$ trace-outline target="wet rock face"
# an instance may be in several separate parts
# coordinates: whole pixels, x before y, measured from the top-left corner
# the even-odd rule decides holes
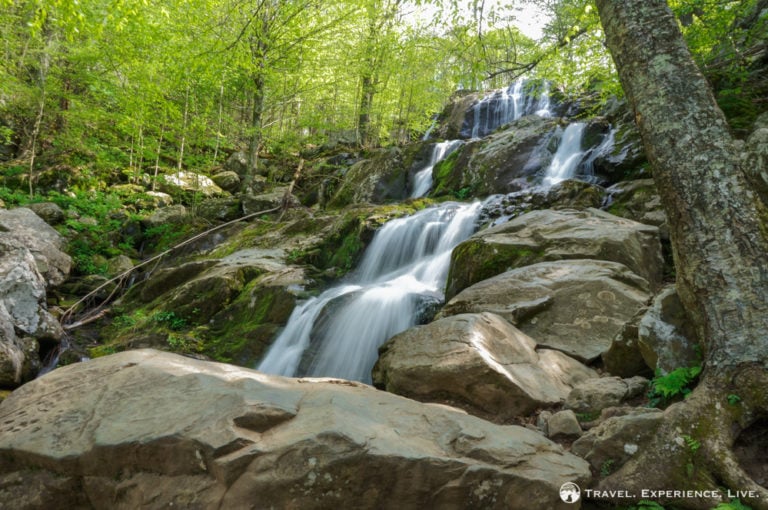
[[[515,121],[506,129],[480,140],[474,140],[464,145],[443,161],[436,165],[433,173],[435,185],[433,194],[437,196],[469,190],[476,196],[484,196],[497,193],[509,193],[529,186],[535,175],[549,164],[552,154],[546,147],[557,125],[556,121],[536,116],[528,116]]]
[[[446,408],[422,404],[347,381],[280,378],[222,364],[204,362],[150,350],[123,353],[65,367],[25,385],[0,404],[0,481],[6,489],[0,493],[0,505],[23,509],[40,508],[40,503],[55,500],[58,507],[135,508],[144,507],[219,508],[489,508],[573,508],[559,500],[559,487],[568,480],[585,486],[590,481],[589,465],[531,430],[513,426],[499,426]]]

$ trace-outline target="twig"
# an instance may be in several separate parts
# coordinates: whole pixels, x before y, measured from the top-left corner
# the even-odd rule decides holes
[[[215,231],[223,228],[235,223],[249,219],[259,215],[275,212],[281,209],[282,205],[271,209],[255,212],[225,223],[218,225],[177,244],[169,249],[142,262],[125,271],[117,276],[112,278],[94,289],[68,308],[61,317],[60,321],[65,329],[71,329],[92,321],[88,318],[72,324],[65,324],[66,321],[76,308],[103,289],[112,283],[123,279],[137,269],[160,259],[175,250],[201,238]],[[114,290],[107,299],[95,309],[101,308],[114,294]]]

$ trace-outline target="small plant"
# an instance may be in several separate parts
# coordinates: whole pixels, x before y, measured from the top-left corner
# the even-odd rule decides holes
[[[650,389],[648,393],[649,405],[652,407],[665,404],[676,398],[687,396],[691,391],[691,386],[701,372],[702,368],[700,365],[686,368],[682,367],[674,370],[663,376],[658,368],[655,375],[650,384]]]
[[[116,327],[121,328],[125,328],[132,327],[136,325],[136,320],[134,317],[125,315],[120,315],[113,318],[113,323]]]
[[[663,506],[653,501],[647,500],[640,500],[637,504],[628,508],[627,510],[666,510]]]
[[[737,404],[742,400],[741,397],[735,394],[730,394],[726,397],[729,404],[729,405],[733,406]]]
[[[466,199],[471,196],[472,191],[470,187],[464,187],[454,192],[454,195],[456,199],[462,200]]]
[[[602,477],[606,477],[612,473],[614,469],[614,463],[615,463],[614,459],[607,459],[601,466],[600,473]]]
[[[174,350],[179,351],[188,351],[190,346],[188,340],[184,337],[171,334],[167,338],[167,342],[169,346]]]
[[[682,435],[682,437],[692,454],[694,454],[700,449],[701,445],[700,441],[696,440],[696,439],[689,435]]]
[[[187,321],[183,318],[178,316],[172,311],[156,312],[152,317],[152,320],[158,323],[166,326],[173,331],[178,331],[187,327]]]
[[[729,502],[722,502],[717,505],[713,510],[752,510],[751,507],[744,504],[737,497]]]

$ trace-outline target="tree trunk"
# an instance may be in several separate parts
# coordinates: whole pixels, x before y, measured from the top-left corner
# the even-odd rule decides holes
[[[371,140],[371,113],[375,91],[374,78],[370,75],[366,75],[362,77],[361,86],[361,93],[360,110],[358,122],[358,137],[361,146],[367,146]]]
[[[633,110],[669,221],[679,296],[695,325],[704,354],[705,364],[701,383],[688,400],[670,407],[654,440],[627,465],[600,483],[600,488],[619,488],[640,493],[640,489],[716,489],[720,484],[734,490],[752,490],[757,497],[743,498],[756,508],[768,508],[768,490],[758,485],[740,468],[730,448],[740,432],[766,411],[766,359],[768,344],[768,265],[764,262],[768,247],[766,208],[753,191],[741,162],[740,144],[731,136],[723,113],[719,110],[707,82],[691,58],[671,11],[664,0],[596,0],[608,46],[616,65],[622,85]],[[709,508],[717,499],[702,497],[675,502],[679,505],[695,508]],[[692,453],[681,437],[689,436],[703,445]],[[742,399],[737,406],[727,404],[727,395],[736,394]]]

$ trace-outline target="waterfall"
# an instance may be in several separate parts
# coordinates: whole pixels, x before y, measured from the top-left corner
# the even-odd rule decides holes
[[[465,119],[461,132],[461,137],[481,138],[491,133],[498,128],[528,114],[534,114],[544,117],[551,117],[550,83],[546,81],[540,82],[541,86],[523,79],[519,79],[507,88],[491,92],[475,103]]]
[[[370,372],[377,358],[378,347],[392,336],[417,324],[424,310],[441,302],[452,249],[474,231],[481,203],[470,204],[447,203],[418,212],[410,216],[389,221],[377,232],[350,282],[330,289],[298,306],[291,315],[286,326],[257,368],[262,372],[290,376],[326,376],[371,382]]]
[[[410,198],[416,198],[421,197],[427,194],[432,186],[433,181],[432,174],[432,170],[437,163],[446,157],[463,143],[460,139],[436,143],[433,147],[429,163],[415,174],[413,180]]]
[[[611,126],[608,132],[604,137],[600,144],[590,149],[587,152],[583,161],[580,166],[580,173],[589,176],[594,176],[594,163],[597,158],[609,156],[613,150],[615,143],[615,136],[616,132],[615,128]]]
[[[570,123],[563,132],[560,143],[550,165],[547,170],[543,179],[543,185],[548,187],[574,176],[580,162],[584,156],[584,152],[581,148],[581,140],[585,125],[583,122]]]
[[[539,116],[544,118],[548,118],[552,116],[550,108],[550,85],[548,81],[544,81],[542,87],[541,94],[538,101],[536,105],[536,109],[535,114]]]

